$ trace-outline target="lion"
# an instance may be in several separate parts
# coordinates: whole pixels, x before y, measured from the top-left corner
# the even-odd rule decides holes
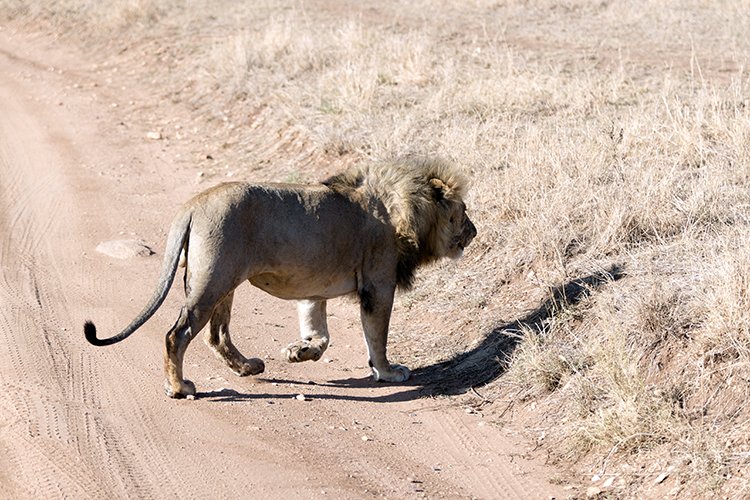
[[[466,185],[463,175],[451,164],[440,159],[414,158],[391,162],[356,165],[318,185],[222,183],[194,196],[176,214],[168,234],[161,273],[156,290],[145,308],[121,333],[109,338],[98,338],[94,323],[85,321],[84,336],[94,346],[107,346],[124,340],[145,323],[164,302],[179,266],[184,266],[185,299],[175,325],[167,332],[164,352],[165,392],[171,398],[195,397],[195,383],[183,378],[183,357],[190,341],[210,322],[204,340],[238,376],[255,375],[265,371],[262,359],[244,357],[230,340],[229,325],[234,289],[246,280],[273,296],[297,302],[301,339],[288,345],[283,352],[288,362],[318,361],[328,346],[329,338],[326,316],[326,300],[339,296],[354,295],[359,299],[361,317],[372,376],[376,381],[403,382],[411,375],[407,367],[389,362],[385,353],[395,290],[412,288],[416,268],[444,257],[459,258],[477,233],[462,199]]]

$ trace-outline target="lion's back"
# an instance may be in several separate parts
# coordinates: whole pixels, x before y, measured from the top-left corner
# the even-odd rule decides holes
[[[187,204],[193,211],[191,239],[209,240],[215,250],[228,254],[251,253],[255,259],[274,264],[307,267],[317,267],[361,261],[363,253],[374,247],[387,247],[394,237],[393,230],[388,224],[360,203],[323,185],[269,184],[254,184],[239,182],[221,183],[195,197]]]

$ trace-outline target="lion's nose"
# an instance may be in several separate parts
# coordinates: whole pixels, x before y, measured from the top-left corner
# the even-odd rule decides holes
[[[474,238],[477,234],[477,231],[475,226],[471,220],[467,217],[466,221],[468,223],[466,228],[465,229],[465,238],[466,244],[470,243]]]

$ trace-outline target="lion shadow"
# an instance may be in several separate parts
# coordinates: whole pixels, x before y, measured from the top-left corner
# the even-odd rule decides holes
[[[574,305],[580,302],[602,286],[623,278],[626,274],[622,266],[615,264],[604,270],[571,280],[552,289],[547,299],[538,307],[517,320],[494,327],[477,346],[441,362],[415,369],[410,380],[421,387],[423,394],[432,396],[461,394],[471,389],[483,386],[495,380],[503,374],[507,368],[505,361],[510,358],[518,345],[522,342],[525,332],[531,331],[541,333],[549,320],[561,312],[565,307]]]
[[[571,280],[552,289],[547,299],[536,308],[517,320],[496,326],[471,350],[459,353],[443,361],[414,369],[409,380],[398,385],[407,390],[380,396],[364,396],[333,394],[316,394],[310,399],[321,399],[378,402],[401,402],[431,396],[459,395],[492,382],[505,373],[507,366],[504,361],[509,359],[528,331],[542,332],[547,322],[565,308],[580,302],[602,286],[622,278],[626,275],[622,266],[614,265],[607,269]],[[234,401],[264,399],[289,399],[289,394],[245,394],[229,389],[200,393],[199,397],[215,401]],[[315,386],[360,388],[371,386],[376,383],[369,377],[349,378],[317,383],[307,383]],[[298,381],[268,378],[264,382],[306,385]]]

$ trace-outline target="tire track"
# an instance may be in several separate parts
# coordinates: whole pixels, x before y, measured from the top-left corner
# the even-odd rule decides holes
[[[542,498],[547,496],[547,489],[544,483],[527,479],[518,465],[514,464],[511,452],[516,446],[486,427],[484,431],[470,428],[466,421],[478,424],[482,422],[473,417],[467,416],[455,409],[450,409],[430,416],[431,423],[441,431],[437,434],[438,453],[448,455],[450,465],[461,478],[467,478],[466,483],[472,485],[476,497],[484,499],[497,499]],[[482,440],[482,434],[493,439],[491,441]]]
[[[503,470],[491,470],[491,464],[481,459],[486,457],[486,445],[480,445],[471,435],[465,424],[450,413],[435,419],[442,432],[439,434],[446,450],[452,458],[454,463],[461,468],[462,473],[471,477],[471,484],[481,485],[481,498],[524,498],[523,492],[518,492],[512,483],[507,481],[508,478],[502,476]],[[503,479],[502,483],[497,480],[498,476]]]
[[[152,434],[153,423],[144,407],[138,404],[123,408],[130,412],[125,418],[114,417],[106,411],[129,397],[119,386],[115,375],[104,380],[115,387],[115,394],[102,400],[98,395],[113,393],[102,386],[102,366],[112,362],[115,353],[105,353],[95,360],[82,350],[82,339],[73,340],[67,331],[72,322],[65,284],[73,273],[83,273],[78,257],[83,251],[73,237],[80,233],[63,169],[80,162],[71,143],[45,113],[24,97],[25,90],[7,77],[13,72],[0,70],[0,193],[0,355],[1,410],[0,449],[7,450],[3,463],[14,477],[21,478],[11,497],[107,497],[160,498],[164,482],[181,481],[180,473],[169,468],[170,461],[163,446]]]

